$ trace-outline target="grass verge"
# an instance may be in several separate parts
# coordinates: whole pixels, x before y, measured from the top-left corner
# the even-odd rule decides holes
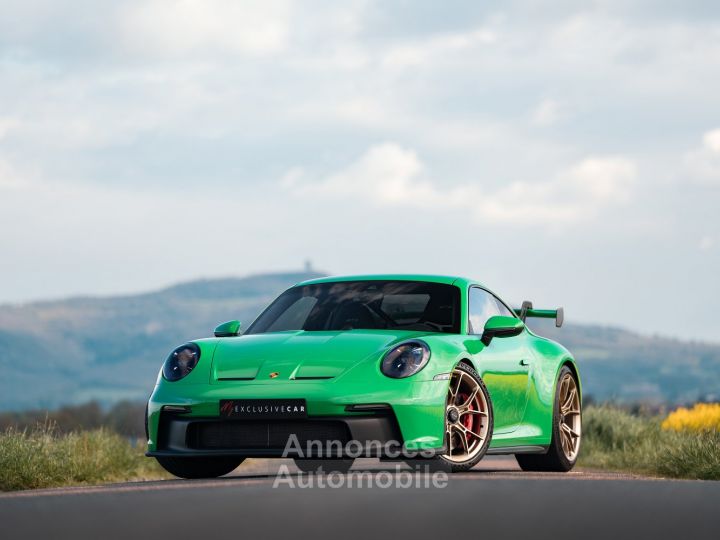
[[[5,491],[100,483],[105,482],[163,478],[168,476],[155,461],[144,457],[142,446],[133,446],[127,439],[104,429],[58,435],[50,426],[42,426],[35,429],[21,431],[10,429],[0,434],[0,490]]]
[[[170,478],[154,461],[143,456],[143,446],[134,446],[125,438],[105,429],[61,434],[46,425],[32,430],[19,431],[11,428],[0,434],[0,490],[5,491],[147,479]],[[644,474],[677,478],[720,480],[720,431],[712,430],[699,432],[663,430],[661,426],[662,419],[639,417],[610,406],[587,407],[583,414],[583,440],[579,465],[586,468],[629,471]]]
[[[579,466],[589,468],[628,471],[651,475],[676,478],[720,480],[720,431],[710,430],[698,432],[662,430],[661,425],[662,419],[638,417],[616,408],[608,406],[587,407],[583,413],[583,438]]]

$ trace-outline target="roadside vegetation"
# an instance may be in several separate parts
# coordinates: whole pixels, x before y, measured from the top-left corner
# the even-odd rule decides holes
[[[132,439],[139,439],[144,437],[144,416],[145,402],[121,401],[114,404],[110,407],[104,407],[95,400],[81,404],[64,406],[54,410],[41,409],[17,411],[0,412],[0,433],[12,428],[22,431],[27,429],[34,430],[39,425],[52,425],[54,433],[66,433],[84,431],[91,431],[103,428]]]
[[[720,423],[712,423],[714,412],[720,410],[720,405],[716,404],[680,410],[679,414],[671,413],[667,418],[652,416],[633,415],[621,409],[607,405],[587,407],[583,414],[583,438],[579,466],[587,468],[628,471],[643,474],[675,478],[720,480]]]
[[[154,460],[144,457],[143,445],[133,445],[128,439],[106,429],[61,433],[51,425],[46,424],[30,429],[20,430],[8,428],[0,434],[0,491],[5,491],[100,483],[105,482],[151,479],[168,477]]]
[[[142,424],[144,405],[125,402],[105,411],[95,403],[63,408],[53,412],[39,411],[0,414],[0,491],[79,485],[169,477],[154,460],[144,457],[144,431]],[[720,480],[720,404],[699,404],[689,408],[680,408],[666,416],[637,413],[607,405],[588,405],[583,414],[583,439],[579,465],[584,468],[634,472],[647,475],[676,478]]]

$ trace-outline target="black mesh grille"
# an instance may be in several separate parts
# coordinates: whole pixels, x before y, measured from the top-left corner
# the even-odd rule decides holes
[[[323,443],[330,441],[340,441],[343,445],[351,439],[347,425],[343,422],[335,421],[223,421],[221,422],[195,422],[188,425],[187,443],[190,448],[199,449],[284,449],[291,434],[295,434],[302,448],[310,441],[319,441]]]

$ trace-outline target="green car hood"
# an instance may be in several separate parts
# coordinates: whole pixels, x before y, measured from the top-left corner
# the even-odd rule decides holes
[[[268,382],[272,379],[284,379],[305,380],[334,378],[366,359],[375,358],[379,361],[382,354],[397,343],[422,336],[428,332],[379,330],[352,330],[346,331],[311,332],[299,331],[256,334],[221,340],[214,354],[211,377],[213,382],[227,380],[252,380],[256,382]]]

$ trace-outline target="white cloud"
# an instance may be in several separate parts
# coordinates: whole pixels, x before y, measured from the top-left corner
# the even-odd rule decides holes
[[[13,166],[6,160],[0,157],[0,191],[7,190],[16,190],[24,188],[28,185],[28,181],[19,174]]]
[[[5,117],[0,117],[0,140],[4,138],[10,131],[18,125],[18,121],[13,118]]]
[[[284,185],[300,194],[310,194],[327,198],[341,198],[364,202],[379,206],[415,207],[440,211],[460,209],[468,212],[481,222],[533,226],[580,223],[594,217],[605,208],[625,204],[630,201],[636,177],[636,167],[632,161],[619,157],[593,157],[585,159],[545,181],[517,181],[499,189],[487,189],[480,182],[441,187],[427,177],[426,169],[415,151],[404,148],[396,143],[388,142],[371,147],[357,160],[345,168],[318,181],[312,181],[307,174],[298,175],[297,169],[288,173]]]
[[[708,150],[716,154],[720,154],[720,129],[715,129],[705,133],[703,136],[703,146]]]
[[[701,182],[705,182],[713,184],[720,184],[720,127],[704,133],[701,147],[691,151],[685,155],[685,161],[691,173],[697,177]]]
[[[160,54],[179,55],[194,51],[241,53],[254,55],[279,52],[285,48],[291,19],[289,3],[284,1],[248,1],[238,2],[231,0],[151,0],[133,4],[127,9],[121,22],[127,48],[143,51],[151,50]]]
[[[555,124],[562,116],[563,112],[563,107],[558,101],[551,99],[543,99],[532,112],[532,119],[533,123],[543,126]]]
[[[491,222],[509,222],[532,226],[580,223],[590,220],[609,207],[625,204],[630,200],[636,177],[636,167],[629,159],[617,157],[591,157],[583,160],[558,174],[550,180],[529,182],[525,181],[514,182],[507,187],[485,196],[480,212],[481,218]]]
[[[479,28],[471,31],[451,33],[432,37],[421,41],[407,42],[396,45],[383,54],[381,62],[383,66],[393,68],[401,68],[433,64],[443,57],[480,46],[487,46],[497,42],[498,36],[495,31],[485,28]]]
[[[708,251],[712,249],[715,244],[715,238],[709,235],[706,235],[701,238],[699,243],[699,247],[701,251]]]
[[[392,204],[418,206],[424,206],[432,204],[438,194],[432,184],[422,179],[424,167],[414,151],[406,149],[394,143],[384,143],[372,147],[357,160],[344,169],[328,176],[320,182],[310,182],[300,183],[298,187],[300,192],[316,194],[321,196],[359,199],[368,201],[374,204],[385,205]],[[297,186],[299,180],[296,173],[290,172],[290,176]]]
[[[561,191],[565,187],[572,192],[588,197],[599,203],[618,204],[624,204],[630,201],[631,195],[637,172],[634,163],[626,158],[618,157],[592,157],[583,160],[566,172],[561,174],[558,185]]]

